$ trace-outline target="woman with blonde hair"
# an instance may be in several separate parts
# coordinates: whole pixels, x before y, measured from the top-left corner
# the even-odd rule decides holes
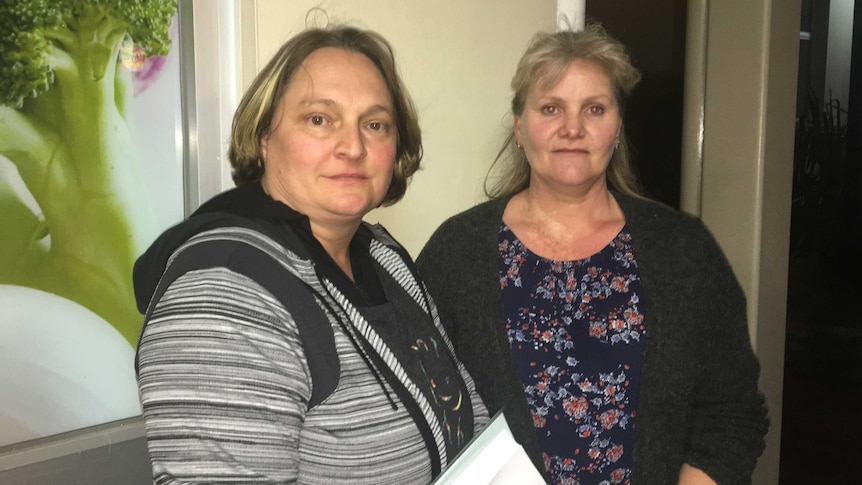
[[[512,81],[513,128],[495,163],[497,177],[485,181],[490,200],[451,218],[435,231],[416,262],[438,306],[443,324],[477,384],[477,389],[491,412],[503,411],[517,439],[552,483],[605,484],[749,484],[768,424],[763,399],[757,388],[759,365],[749,342],[744,294],[718,245],[701,221],[641,197],[630,166],[623,121],[625,100],[640,78],[623,45],[594,23],[581,32],[538,33],[521,59]]]

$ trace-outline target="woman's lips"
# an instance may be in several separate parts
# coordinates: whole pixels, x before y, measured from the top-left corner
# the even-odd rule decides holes
[[[585,149],[575,148],[566,148],[562,149],[557,149],[553,150],[554,153],[573,154],[587,154],[590,152],[589,151]]]
[[[346,174],[338,174],[329,176],[328,178],[335,181],[345,181],[345,182],[365,180],[366,177],[362,174],[344,173]]]

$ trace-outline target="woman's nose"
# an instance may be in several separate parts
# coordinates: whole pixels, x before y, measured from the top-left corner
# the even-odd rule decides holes
[[[575,113],[571,114],[567,114],[563,119],[563,122],[560,128],[560,135],[567,137],[576,137],[581,135],[583,131],[583,124],[579,113]]]
[[[363,135],[358,126],[345,126],[340,130],[338,144],[336,148],[338,155],[353,160],[363,159],[367,152]]]

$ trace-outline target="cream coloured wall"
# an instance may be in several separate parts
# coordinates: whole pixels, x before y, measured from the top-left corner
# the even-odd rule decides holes
[[[554,29],[557,5],[555,0],[435,0],[376,0],[319,2],[312,0],[247,0],[242,6],[242,48],[243,84],[247,85],[252,77],[282,43],[305,26],[307,12],[315,6],[324,7],[331,21],[342,21],[378,31],[390,41],[394,48],[400,72],[417,106],[423,131],[424,156],[422,169],[415,175],[404,199],[394,206],[376,210],[366,216],[366,220],[383,224],[415,257],[433,231],[444,219],[483,200],[482,181],[498,150],[511,119],[508,115],[509,83],[517,62],[532,35],[539,30]]]

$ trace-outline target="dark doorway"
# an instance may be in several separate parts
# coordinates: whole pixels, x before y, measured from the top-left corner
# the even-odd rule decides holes
[[[780,479],[782,485],[858,482],[856,466],[862,445],[862,416],[855,409],[862,398],[862,313],[855,306],[862,301],[862,176],[862,43],[862,0],[803,0],[799,58],[798,92],[788,289]],[[841,93],[841,82],[835,82],[842,72],[849,72],[849,91]],[[849,53],[836,69],[835,54],[837,50]],[[839,45],[838,29],[844,29],[848,45]]]
[[[648,2],[625,0],[603,0],[586,2],[586,21],[599,21],[609,32],[628,47],[635,66],[641,71],[643,76],[628,102],[625,117],[625,130],[634,150],[633,162],[647,196],[676,208],[680,206],[680,182],[683,94],[687,2],[683,0],[655,0]]]

